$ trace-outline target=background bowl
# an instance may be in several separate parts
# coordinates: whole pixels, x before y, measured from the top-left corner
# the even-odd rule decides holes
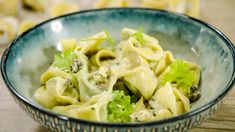
[[[186,16],[159,10],[132,8],[121,8],[117,9],[107,9],[84,11],[52,19],[40,24],[19,36],[5,51],[2,57],[1,64],[1,71],[5,83],[11,92],[16,102],[34,119],[44,126],[56,131],[131,131],[169,131],[171,130],[184,131],[201,123],[217,110],[219,104],[232,87],[234,82],[235,56],[235,49],[232,43],[219,31],[213,27],[203,22]],[[52,61],[54,55],[59,48],[58,43],[60,39],[69,37],[78,39],[92,35],[102,30],[108,30],[115,40],[120,39],[120,35],[122,28],[126,27],[131,28],[138,29],[141,24],[143,28],[143,31],[157,38],[164,49],[172,51],[176,58],[180,57],[198,64],[202,66],[202,75],[201,84],[202,96],[199,101],[193,104],[191,112],[179,116],[164,120],[139,123],[104,123],[75,119],[54,113],[42,107],[34,100],[32,96],[34,92],[40,85],[40,76],[49,66]]]

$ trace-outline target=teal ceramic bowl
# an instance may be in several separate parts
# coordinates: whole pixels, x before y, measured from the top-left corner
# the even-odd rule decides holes
[[[1,70],[4,81],[7,87],[12,94],[15,100],[27,113],[31,117],[42,125],[54,131],[80,131],[117,132],[121,131],[134,132],[139,131],[144,132],[149,131],[153,132],[158,131],[185,131],[200,124],[216,111],[224,98],[234,85],[235,51],[233,44],[217,29],[199,20],[187,16],[160,10],[133,8],[120,8],[118,9],[111,9],[89,10],[67,15],[49,20],[36,26],[28,31],[17,37],[9,46],[5,51],[2,57],[1,64]],[[117,40],[121,38],[120,33],[123,27],[138,29],[141,24],[143,28],[143,31],[155,37],[160,41],[160,45],[166,50],[172,51],[176,58],[181,57],[187,60],[198,63],[202,68],[201,88],[202,92],[202,96],[199,101],[193,104],[190,112],[182,115],[164,120],[155,121],[140,123],[109,123],[95,122],[72,118],[54,113],[40,106],[32,97],[33,92],[40,86],[40,76],[49,66],[54,54],[57,50],[59,40],[67,37],[78,38],[89,36],[104,29],[109,31],[111,35]]]

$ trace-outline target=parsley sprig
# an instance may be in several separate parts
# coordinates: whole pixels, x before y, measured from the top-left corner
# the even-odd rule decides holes
[[[135,111],[134,110],[133,106],[131,102],[131,97],[126,95],[125,95],[123,91],[118,91],[118,90],[113,92],[113,100],[109,102],[107,107],[108,113],[108,121],[113,122],[129,122],[131,121],[130,114],[131,114]]]
[[[189,66],[190,65],[183,60],[179,59],[178,59],[170,65],[171,70],[164,75],[160,81],[160,85],[164,86],[166,82],[175,83],[176,83],[177,87],[177,88],[181,89],[184,93],[188,93],[190,89],[190,88],[193,84],[195,82],[196,78],[195,74],[190,70]]]
[[[75,58],[77,57],[73,50],[68,50],[62,53],[57,53],[54,57],[54,61],[53,65],[61,69],[62,70],[66,71],[67,72],[71,72],[71,66],[73,65],[74,61]]]

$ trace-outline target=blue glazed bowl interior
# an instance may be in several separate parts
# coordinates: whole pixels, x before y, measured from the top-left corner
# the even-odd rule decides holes
[[[234,50],[229,41],[220,34],[207,25],[201,22],[188,17],[167,12],[147,9],[137,9],[108,9],[82,12],[64,16],[45,22],[25,33],[16,39],[5,53],[6,60],[2,63],[4,78],[7,85],[11,87],[12,91],[16,92],[21,96],[26,99],[32,104],[43,109],[33,98],[33,93],[40,85],[40,75],[46,71],[53,59],[53,56],[58,49],[58,42],[63,38],[74,38],[79,39],[90,36],[102,30],[108,30],[115,40],[119,40],[121,37],[121,30],[125,27],[137,29],[142,25],[143,31],[157,38],[161,46],[166,50],[172,51],[176,58],[183,58],[187,60],[192,61],[198,64],[202,67],[201,87],[202,92],[202,96],[199,101],[198,101],[192,105],[192,110],[200,109],[219,98],[224,92],[228,90],[234,78]]]

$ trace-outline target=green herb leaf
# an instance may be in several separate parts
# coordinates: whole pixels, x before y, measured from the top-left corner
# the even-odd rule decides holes
[[[109,33],[110,32],[104,31],[106,33],[107,37],[107,39],[109,43],[112,48],[113,50],[114,48],[114,40]]]
[[[142,26],[140,26],[138,32],[137,32],[131,35],[134,37],[135,37],[142,47],[143,46],[144,46],[146,42],[144,39],[143,33],[142,30]]]
[[[134,112],[133,105],[131,103],[131,97],[126,95],[125,95],[123,91],[114,91],[113,94],[113,100],[109,102],[107,107],[108,113],[108,121],[113,122],[129,122],[131,121],[130,114],[132,114]]]
[[[188,63],[187,63],[183,60],[178,59],[173,63],[170,66],[171,70],[164,75],[160,81],[160,85],[164,86],[166,82],[171,82],[169,83],[175,82],[177,84],[177,88],[181,89],[184,93],[188,93],[188,92],[193,84],[195,82],[196,78],[195,74],[190,70],[189,65]]]
[[[74,62],[73,62],[76,57],[76,54],[72,51],[74,50],[68,50],[63,53],[59,53],[54,56],[54,61],[53,65],[67,72],[71,72],[71,66],[72,66]]]

